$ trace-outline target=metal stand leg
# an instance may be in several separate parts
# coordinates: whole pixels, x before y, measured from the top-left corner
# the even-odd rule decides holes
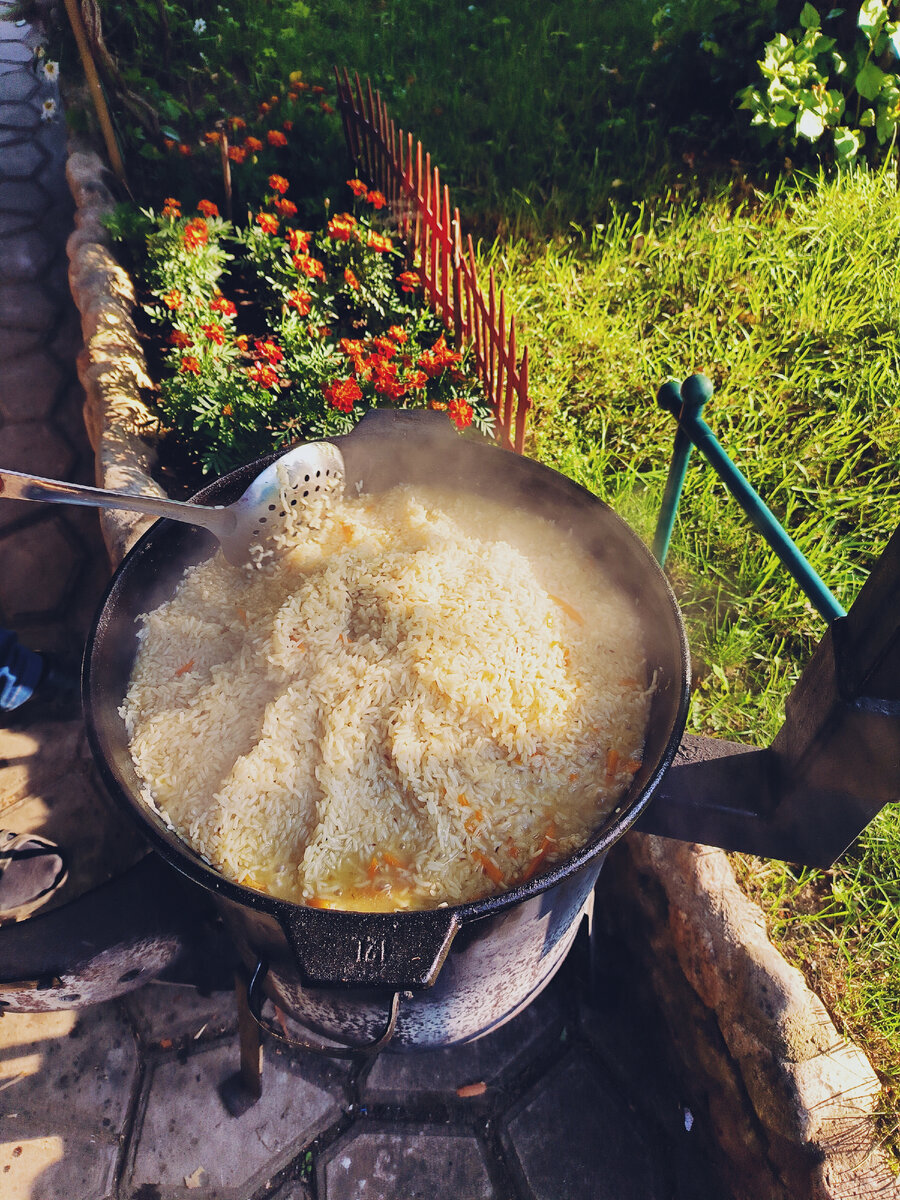
[[[245,972],[240,969],[235,972],[235,990],[237,1005],[240,1054],[240,1070],[225,1080],[219,1087],[220,1098],[229,1114],[236,1118],[240,1116],[259,1100],[262,1090],[262,1076],[263,1050],[259,1026],[251,1012],[248,1000],[248,982]]]

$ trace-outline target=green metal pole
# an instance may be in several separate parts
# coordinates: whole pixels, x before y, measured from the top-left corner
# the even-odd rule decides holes
[[[735,464],[731,460],[701,416],[703,408],[713,393],[712,383],[704,376],[694,375],[685,380],[679,392],[676,385],[669,385],[669,390],[660,389],[659,404],[675,414],[679,422],[679,429],[704,456],[749,517],[751,521],[824,619],[830,623],[846,614],[804,556]],[[656,536],[666,520],[670,536],[675,513],[666,509],[669,486],[668,482]],[[676,507],[687,463],[686,454],[674,501]],[[664,544],[660,541],[664,555],[669,545],[667,536]],[[675,392],[680,396],[680,409],[676,409]],[[653,549],[659,561],[663,561],[656,549],[656,539]],[[673,456],[670,482],[676,466]]]

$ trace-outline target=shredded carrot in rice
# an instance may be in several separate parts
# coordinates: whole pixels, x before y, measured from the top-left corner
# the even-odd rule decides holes
[[[549,598],[560,607],[561,607],[566,614],[579,625],[584,625],[584,619],[579,610],[560,597],[548,593]]]
[[[556,841],[556,834],[555,825],[551,822],[548,826],[541,845],[537,853],[531,860],[522,876],[522,882],[528,881],[533,876],[552,850]]]
[[[398,870],[403,869],[405,864],[400,860],[388,851],[382,853],[382,862],[387,866],[393,869]]]
[[[472,850],[472,856],[479,864],[482,868],[485,874],[496,884],[501,884],[504,880],[504,876],[498,865],[490,858],[478,850]]]
[[[192,658],[175,670],[175,676],[180,677],[191,670],[195,663],[195,659]]]
[[[617,749],[612,748],[607,752],[606,769],[606,775],[607,779],[613,779],[617,773],[620,755]]]

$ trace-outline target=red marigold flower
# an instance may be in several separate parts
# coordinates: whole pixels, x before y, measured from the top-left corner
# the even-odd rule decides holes
[[[236,307],[234,303],[218,293],[210,303],[210,310],[231,317],[236,315]]]
[[[262,102],[258,107],[259,114],[264,116],[270,111],[271,105],[266,102]]]
[[[265,340],[255,339],[254,344],[256,353],[267,360],[270,364],[276,364],[281,362],[283,358],[283,352],[275,343],[270,340]]]
[[[295,290],[290,293],[287,302],[289,307],[294,308],[300,316],[308,315],[311,306],[312,296],[306,291]]]
[[[173,288],[162,297],[164,304],[171,310],[179,310],[183,305],[183,296],[179,289]]]
[[[290,186],[288,180],[282,176],[277,174],[271,174],[268,180],[269,187],[283,196]]]
[[[170,197],[165,199],[162,215],[176,219],[181,217],[180,203],[177,199]]]
[[[406,344],[408,337],[407,331],[402,326],[393,325],[388,328],[387,335],[400,345]]]
[[[428,377],[425,372],[418,370],[413,370],[407,374],[406,381],[408,386],[414,388],[421,388],[425,387],[428,381]]]
[[[387,337],[381,336],[377,336],[372,339],[372,343],[379,353],[386,358],[391,358],[397,351],[397,347],[395,343]]]
[[[356,381],[351,378],[334,380],[331,384],[323,388],[323,395],[330,406],[339,411],[349,413],[356,402],[362,398],[362,392]]]
[[[312,94],[322,94],[325,92],[325,88],[320,85],[315,85],[311,87]]]
[[[397,276],[397,281],[401,286],[401,290],[406,293],[410,293],[416,291],[420,284],[420,279],[418,273],[411,271],[406,271]]]
[[[243,163],[246,159],[247,155],[247,151],[244,147],[236,146],[229,146],[227,153],[229,160],[239,163]]]
[[[325,278],[324,266],[322,262],[307,255],[295,255],[292,260],[294,267],[301,273],[312,279],[319,278],[324,282]]]
[[[279,378],[277,372],[270,365],[257,362],[251,367],[246,369],[248,377],[253,381],[264,387],[272,387],[276,385]]]
[[[177,144],[174,140],[167,138],[164,141],[165,148],[170,151],[176,148]]]
[[[321,110],[325,113],[330,114],[334,113],[334,109],[328,102],[324,101],[320,105]]]
[[[365,198],[368,191],[366,184],[362,180],[355,178],[346,181],[347,185],[351,190],[356,198]]]
[[[178,146],[178,151],[182,156],[187,157],[192,155],[192,150],[190,146],[181,142]]]
[[[297,206],[292,201],[280,198],[274,200],[274,207],[284,216],[293,216],[297,214]]]
[[[432,400],[429,404],[429,408],[436,411],[446,411],[448,408],[448,404],[442,401]]]
[[[294,254],[306,250],[313,235],[309,232],[293,229],[289,229],[286,234],[286,239],[291,250]]]
[[[393,250],[393,244],[390,238],[371,230],[366,243],[368,248],[381,253],[389,252]]]
[[[461,361],[461,354],[450,349],[446,344],[443,333],[437,340],[431,350],[423,351],[419,358],[418,366],[431,377],[436,377],[447,367],[452,366]]]
[[[290,133],[293,128],[293,120],[285,120],[282,127],[286,133]]]
[[[368,203],[372,204],[375,209],[381,209],[386,205],[387,201],[383,194],[380,191],[375,190],[368,192],[366,199]]]
[[[272,214],[262,212],[256,215],[256,221],[264,233],[272,235],[277,234],[279,227],[278,218]]]
[[[449,416],[459,429],[463,429],[471,425],[473,418],[473,410],[471,405],[463,399],[455,399],[450,401],[449,406]]]
[[[192,345],[192,340],[183,330],[175,329],[169,336],[169,341],[175,348],[184,349]]]
[[[252,136],[247,136],[243,142],[243,146],[247,152],[253,153],[261,151],[263,147],[263,143],[257,138]]]
[[[239,334],[234,339],[234,345],[240,352],[245,353],[248,351],[249,345],[249,339],[247,334]]]
[[[182,357],[181,363],[179,369],[180,373],[193,373],[198,376],[201,371],[200,362],[195,356],[187,355]]]
[[[362,356],[364,352],[364,346],[362,341],[345,338],[340,338],[339,345],[342,351],[350,358],[358,358]]]
[[[225,330],[223,326],[217,323],[201,324],[201,330],[207,338],[215,344],[220,346],[224,344],[225,340]]]
[[[205,199],[201,199],[197,205],[198,211],[206,217],[219,217],[219,211],[215,203]]]
[[[352,289],[357,290],[360,288],[359,282],[353,271],[348,266],[344,270],[344,277],[345,281]]]
[[[349,241],[353,236],[357,223],[355,218],[350,213],[344,213],[336,216],[329,221],[327,228],[328,236],[335,240],[344,241]]]
[[[280,130],[273,129],[268,131],[266,137],[270,146],[287,146],[287,136]]]

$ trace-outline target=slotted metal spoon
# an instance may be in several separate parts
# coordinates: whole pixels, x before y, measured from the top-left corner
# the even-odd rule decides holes
[[[227,506],[209,506],[149,496],[136,495],[53,480],[0,468],[0,496],[7,498],[135,511],[205,528],[216,536],[228,561],[239,567],[249,561],[251,547],[264,542],[285,510],[282,503],[282,484],[286,487],[290,508],[310,508],[318,502],[343,494],[345,475],[343,458],[336,446],[326,442],[310,442],[288,451],[259,474],[238,500]]]

